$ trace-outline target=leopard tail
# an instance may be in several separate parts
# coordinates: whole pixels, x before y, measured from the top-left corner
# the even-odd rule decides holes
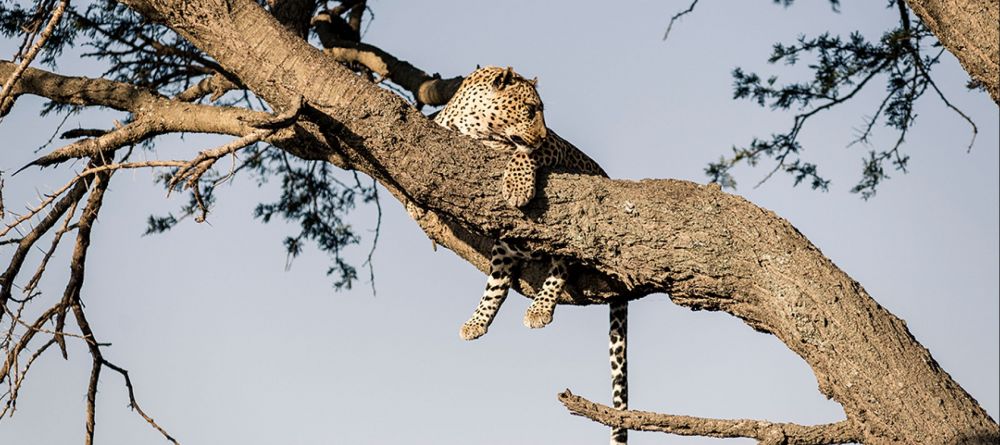
[[[610,358],[613,395],[613,408],[619,410],[626,410],[628,406],[627,355],[627,346],[626,342],[627,332],[628,300],[613,302],[609,305],[610,313],[610,326],[609,330],[610,348],[609,354]],[[627,444],[628,429],[615,427],[611,431],[610,445],[623,445]]]

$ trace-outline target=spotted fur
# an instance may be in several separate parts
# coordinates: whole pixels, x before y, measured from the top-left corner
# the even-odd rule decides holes
[[[608,176],[600,166],[577,148],[545,126],[542,102],[536,90],[537,81],[525,79],[510,68],[487,67],[478,69],[467,77],[451,100],[435,118],[436,123],[481,141],[489,147],[509,152],[511,157],[505,168],[502,183],[502,194],[509,205],[516,208],[524,206],[535,196],[537,171],[542,168],[586,175]],[[513,271],[520,262],[542,260],[541,253],[527,251],[502,240],[496,242],[491,251],[491,265],[485,291],[473,315],[460,329],[462,339],[471,340],[484,335],[506,297],[511,285]],[[627,319],[627,302],[615,302],[610,307],[610,358],[612,371],[613,403],[615,409],[627,409],[626,337]],[[566,262],[560,258],[552,258],[548,276],[524,316],[524,324],[531,328],[542,328],[551,322],[558,298],[568,277]],[[627,429],[612,429],[611,444],[624,444],[627,439]]]
[[[625,411],[628,407],[627,355],[627,324],[628,302],[622,301],[610,304],[609,343],[609,354],[611,367],[612,385],[612,396],[613,408]],[[612,428],[610,445],[623,445],[627,443],[628,430],[623,428]]]

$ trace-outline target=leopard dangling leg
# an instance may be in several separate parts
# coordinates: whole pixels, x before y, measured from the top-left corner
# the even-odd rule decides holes
[[[563,289],[567,276],[567,268],[563,259],[553,258],[548,276],[544,282],[542,289],[535,297],[532,303],[527,310],[523,321],[525,326],[532,328],[540,328],[545,326],[551,322],[556,305],[556,300]]]
[[[527,204],[535,195],[536,172],[538,165],[537,161],[531,154],[517,149],[513,154],[504,171],[502,181],[502,195],[509,205],[515,208],[519,208]]]
[[[610,341],[610,358],[613,394],[613,408],[619,410],[626,410],[628,406],[627,355],[627,346],[626,342],[627,334],[628,301],[613,302],[609,305],[610,319],[609,337]],[[623,428],[612,428],[610,441],[610,445],[623,445],[627,444],[628,429]]]
[[[490,272],[484,293],[475,311],[469,320],[464,323],[460,331],[461,339],[470,340],[478,338],[485,334],[506,297],[511,285],[511,273],[517,261],[526,258],[528,255],[519,249],[511,246],[502,241],[497,241],[491,251],[491,259]]]

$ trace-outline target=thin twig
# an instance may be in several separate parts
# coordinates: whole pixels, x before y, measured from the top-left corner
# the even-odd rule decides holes
[[[56,138],[59,134],[62,128],[71,116],[76,113],[72,112],[67,112],[61,121],[57,126],[46,142],[34,150],[33,153],[37,153],[49,147],[49,146]]]
[[[16,362],[16,358],[28,345],[35,335],[41,328],[44,324],[48,322],[57,314],[61,306],[57,304],[49,308],[43,312],[32,326],[34,328],[24,332],[17,344],[8,350],[6,356],[4,364],[0,371],[0,384],[4,381],[11,371],[12,367]]]
[[[0,237],[6,235],[10,230],[31,218],[39,213],[59,196],[75,184],[81,179],[90,175],[110,170],[138,168],[153,167],[181,167],[187,165],[187,161],[169,160],[167,161],[148,161],[128,163],[109,164],[88,168],[77,175],[57,190],[47,195],[45,199],[38,205],[8,225],[4,229],[0,229]]]
[[[668,37],[675,22],[682,17],[692,12],[696,6],[699,0],[693,0],[687,9],[679,12],[672,16],[662,39],[664,42]]]
[[[68,332],[51,330],[37,326],[31,325],[19,318],[19,315],[10,310],[5,304],[3,307],[3,311],[7,314],[18,324],[24,326],[27,330],[41,333],[50,334],[56,336],[65,336],[77,338],[84,340],[88,340],[82,335]]]
[[[129,406],[133,409],[148,423],[163,435],[168,440],[176,445],[180,443],[172,437],[165,429],[160,426],[148,415],[142,410],[135,398],[133,385],[129,376],[128,371],[102,358],[103,365],[108,367],[122,375],[124,379],[128,393],[129,399]]]
[[[24,368],[17,374],[17,378],[11,380],[17,380],[11,382],[11,388],[9,391],[9,395],[8,400],[4,408],[0,413],[0,420],[8,413],[9,408],[11,417],[16,410],[16,401],[19,390],[24,380],[32,365],[41,354],[45,352],[51,345],[55,343],[55,339],[53,337],[32,354]]]
[[[374,234],[371,248],[368,253],[366,261],[364,262],[362,266],[367,266],[369,270],[369,277],[373,296],[376,296],[375,278],[373,260],[373,256],[376,250],[379,238],[382,220],[382,208],[378,194],[377,181],[373,179],[372,182],[372,199],[374,200],[377,212],[376,226],[374,230]]]
[[[258,142],[274,133],[276,129],[260,129],[217,148],[203,151],[190,161],[181,166],[167,184],[168,192],[173,190],[181,181],[185,181],[188,187],[194,189],[194,185],[209,168],[220,158],[228,154],[233,153],[254,143]]]
[[[72,206],[68,212],[63,225],[55,234],[48,250],[43,257],[38,266],[34,275],[24,287],[22,293],[26,295],[30,295],[39,283],[48,262],[54,253],[63,235],[70,230],[70,223],[75,214],[78,202],[74,202]]]

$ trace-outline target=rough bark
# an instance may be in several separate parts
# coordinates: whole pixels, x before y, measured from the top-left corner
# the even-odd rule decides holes
[[[995,102],[1000,106],[1000,4],[995,0],[906,0],[907,5],[914,11],[951,53],[955,55],[967,73],[978,83],[983,85]]]
[[[251,1],[129,0],[125,2],[152,19],[163,21],[214,58],[240,81],[281,111],[305,100],[303,118],[317,125],[332,141],[326,151],[304,153],[311,158],[326,158],[374,177],[414,212],[429,235],[485,271],[485,246],[496,236],[521,240],[539,251],[570,257],[579,265],[577,288],[561,298],[562,303],[587,304],[618,297],[637,298],[653,292],[667,292],[675,303],[696,309],[721,310],[740,318],[755,329],[775,335],[812,367],[822,393],[843,405],[849,432],[868,444],[909,443],[947,444],[992,442],[1000,438],[998,426],[909,333],[904,322],[883,309],[858,284],[840,270],[787,221],[717,187],[672,180],[624,181],[554,174],[542,178],[539,197],[523,211],[507,208],[497,187],[504,158],[474,142],[441,129],[396,96],[351,73],[291,33]],[[538,271],[528,268],[526,293]]]

